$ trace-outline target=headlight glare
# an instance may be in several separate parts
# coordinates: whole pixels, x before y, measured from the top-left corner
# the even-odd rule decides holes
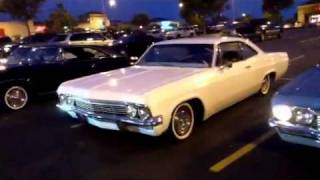
[[[298,109],[296,110],[295,111],[295,119],[296,123],[298,123],[304,125],[311,125],[316,118],[316,115],[309,110],[307,109]]]
[[[140,108],[139,107],[138,114],[140,119],[143,120],[143,121],[148,119],[149,117],[150,119],[150,112],[148,108],[144,107]]]
[[[286,105],[277,105],[272,108],[272,112],[274,117],[281,121],[289,121],[292,117],[293,115],[291,107],[290,107]]]
[[[139,111],[136,109],[138,108],[133,105],[128,105],[127,110],[128,116],[133,119],[134,117],[135,119],[137,115],[137,111]]]

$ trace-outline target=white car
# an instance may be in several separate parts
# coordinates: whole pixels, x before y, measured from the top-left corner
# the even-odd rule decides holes
[[[288,70],[288,53],[266,53],[248,40],[240,38],[222,37],[205,37],[165,41],[157,43],[150,47],[135,66],[85,77],[63,83],[57,91],[60,98],[59,107],[73,117],[86,121],[91,125],[110,130],[125,130],[153,136],[158,136],[168,132],[174,138],[181,140],[188,138],[193,130],[195,122],[205,120],[214,114],[256,93],[268,94],[273,81],[277,80]]]
[[[179,28],[171,30],[164,32],[164,37],[167,39],[175,39],[179,38],[192,37],[196,36],[196,32],[194,28],[190,27],[179,27]]]

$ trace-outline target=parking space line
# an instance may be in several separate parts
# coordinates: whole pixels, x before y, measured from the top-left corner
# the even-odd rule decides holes
[[[305,58],[305,55],[303,54],[301,55],[300,55],[290,59],[289,62],[289,64],[298,60]]]
[[[224,159],[210,167],[210,172],[217,173],[218,173],[225,169],[225,168],[241,158],[242,157],[249,153],[257,147],[257,146],[265,141],[274,135],[275,135],[275,131],[271,130],[269,131],[258,138],[252,142],[244,146],[230,155],[228,156]]]
[[[85,124],[82,123],[77,124],[73,125],[69,128],[74,129],[79,128],[83,126]]]
[[[304,43],[311,42],[315,41],[320,40],[320,36],[316,37],[315,37],[307,39],[301,40],[300,43]]]

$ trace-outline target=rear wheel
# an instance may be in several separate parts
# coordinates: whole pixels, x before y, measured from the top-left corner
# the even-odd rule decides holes
[[[25,87],[21,86],[9,86],[9,87],[5,89],[2,100],[3,100],[4,104],[8,109],[13,110],[19,110],[23,108],[27,105],[29,99],[29,95],[28,92]]]
[[[192,132],[194,127],[195,116],[194,115],[194,111],[192,107],[189,103],[182,103],[175,109],[173,115],[172,115],[170,132],[172,137],[177,140],[183,140],[188,138]]]

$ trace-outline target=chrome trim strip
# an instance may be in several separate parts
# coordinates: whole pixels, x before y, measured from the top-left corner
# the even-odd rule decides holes
[[[144,121],[142,121],[138,119],[130,119],[129,117],[125,116],[113,115],[101,114],[97,114],[93,112],[89,112],[74,108],[71,108],[66,110],[64,106],[59,104],[57,104],[57,107],[62,110],[66,112],[71,112],[75,113],[79,116],[83,116],[87,118],[92,118],[102,122],[107,121],[105,122],[123,123],[140,126],[157,126],[162,124],[163,123],[163,119],[162,116],[153,117],[148,119]]]

